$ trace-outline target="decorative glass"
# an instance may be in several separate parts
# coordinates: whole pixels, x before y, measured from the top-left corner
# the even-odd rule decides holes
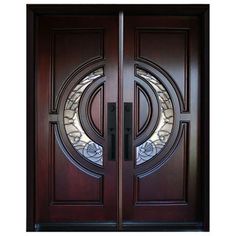
[[[103,147],[99,145],[90,139],[86,134],[81,125],[79,117],[79,103],[82,95],[85,89],[96,79],[100,78],[103,74],[103,68],[99,68],[88,75],[77,84],[72,90],[67,98],[64,110],[64,124],[66,132],[70,142],[77,152],[81,155],[86,159],[99,165],[103,165]]]
[[[166,144],[170,136],[173,126],[174,112],[172,102],[170,97],[167,91],[157,78],[142,69],[137,68],[137,74],[145,80],[156,92],[160,104],[159,123],[156,129],[148,140],[136,147],[136,165],[139,165],[149,160],[160,152]]]

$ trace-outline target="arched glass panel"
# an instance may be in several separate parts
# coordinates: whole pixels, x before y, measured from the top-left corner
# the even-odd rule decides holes
[[[170,136],[173,126],[174,113],[173,106],[171,99],[167,91],[157,78],[142,69],[137,68],[137,74],[141,77],[153,88],[157,95],[159,101],[158,101],[160,105],[159,120],[157,127],[153,133],[150,138],[140,145],[136,147],[136,165],[142,164],[156,155],[163,149],[167,142]]]
[[[64,125],[68,138],[70,142],[77,152],[81,155],[86,159],[99,165],[103,165],[103,147],[99,145],[90,139],[86,134],[81,125],[79,117],[79,103],[82,95],[85,89],[96,79],[103,75],[103,68],[99,68],[88,75],[77,84],[72,90],[67,98],[64,110]]]

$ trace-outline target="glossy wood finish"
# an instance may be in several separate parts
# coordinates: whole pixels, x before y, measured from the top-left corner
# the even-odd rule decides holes
[[[95,128],[101,136],[103,136],[104,126],[104,93],[103,86],[101,86],[95,91],[93,96],[91,98],[88,105],[88,113],[90,120],[91,125]]]
[[[134,99],[135,109],[135,135],[138,136],[147,127],[153,114],[150,98],[148,94],[141,86],[136,84],[134,89],[135,95]],[[158,111],[158,105],[157,103],[157,107],[154,109]]]
[[[209,81],[208,66],[209,58],[208,25],[209,18],[207,5],[95,5],[28,5],[27,90],[27,231],[111,231],[115,230],[140,231],[160,231],[209,230],[209,147]],[[143,67],[157,74],[160,65],[167,73],[166,77],[175,80],[167,86],[179,111],[177,118],[179,129],[175,126],[175,137],[166,150],[174,144],[171,153],[166,152],[161,156],[169,155],[170,159],[154,171],[155,161],[150,161],[136,169],[134,163],[136,157],[132,156],[132,161],[124,161],[123,144],[123,102],[134,102],[133,110],[134,120],[133,134],[134,144],[145,139],[155,125],[155,111],[158,117],[158,109],[148,109],[147,106],[157,107],[152,91],[142,84],[143,93],[134,89],[133,80],[140,82],[134,74],[134,65]],[[117,128],[118,134],[117,161],[105,162],[104,169],[82,160],[71,163],[64,152],[63,140],[71,155],[79,158],[77,153],[70,149],[66,137],[58,123],[62,123],[62,104],[68,92],[77,81],[73,81],[73,75],[78,73],[81,77],[98,66],[105,66],[105,78],[91,87],[83,101],[89,101],[89,114],[83,121],[87,129],[91,137],[106,146],[107,142],[106,102],[117,102]],[[191,73],[198,73],[198,80],[192,81]],[[63,82],[66,78],[68,82],[63,88]],[[90,48],[81,47],[86,43]],[[102,101],[105,106],[97,106]],[[162,29],[155,30],[158,25]],[[177,91],[175,96],[172,91]],[[199,131],[204,130],[204,135]]]
[[[37,65],[36,78],[36,130],[37,136],[36,145],[37,149],[36,156],[36,211],[35,222],[39,224],[45,222],[98,221],[117,221],[117,161],[108,161],[107,136],[107,130],[104,130],[104,138],[102,134],[103,130],[102,125],[107,126],[106,109],[108,101],[117,103],[117,89],[118,53],[116,49],[118,45],[118,22],[116,17],[96,16],[40,16],[38,20],[36,54]],[[64,129],[63,119],[64,105],[68,95],[73,87],[84,77],[92,71],[102,67],[104,71],[104,77],[96,81],[84,92],[79,109],[79,115],[86,133],[97,143],[103,146],[103,166],[99,167],[82,158],[70,144]],[[94,116],[95,111],[99,113],[98,120]],[[89,102],[90,106],[83,107]]]
[[[199,96],[200,92],[200,50],[199,46],[201,41],[200,33],[200,22],[198,17],[178,16],[131,16],[127,15],[125,18],[124,81],[124,102],[135,102],[134,86],[141,80],[134,74],[135,68],[140,67],[150,72],[158,77],[166,88],[171,97],[174,108],[174,126],[172,132],[178,134],[174,139],[172,135],[165,148],[155,157],[141,165],[135,167],[135,150],[133,153],[133,157],[123,163],[123,214],[123,221],[143,221],[172,222],[181,221],[190,222],[199,221],[202,213],[200,184],[201,176],[199,172],[201,157],[199,150],[199,146],[201,133],[199,116],[200,112]],[[151,102],[149,106],[149,110],[157,110],[158,108]],[[152,126],[152,122],[157,123],[158,118],[149,122],[148,126]],[[149,86],[143,82],[143,88],[147,91]],[[139,142],[138,140],[133,142],[133,150]],[[149,131],[143,138],[144,142],[150,133]],[[146,114],[146,107],[140,108],[145,109],[140,112]],[[164,80],[160,77],[161,73],[165,78]],[[150,97],[154,96],[148,93]],[[133,136],[135,141],[135,132]]]

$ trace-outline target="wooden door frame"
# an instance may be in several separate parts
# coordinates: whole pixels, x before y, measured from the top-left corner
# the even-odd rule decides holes
[[[202,201],[203,207],[201,224],[196,227],[189,224],[182,223],[178,224],[164,224],[158,223],[143,225],[131,230],[144,231],[182,231],[187,230],[192,231],[196,230],[201,231],[209,231],[209,4],[192,4],[188,5],[184,4],[172,5],[98,5],[77,5],[72,4],[68,5],[46,4],[28,4],[27,7],[27,222],[26,226],[27,231],[36,231],[35,226],[35,167],[36,145],[35,120],[36,104],[35,95],[36,87],[35,89],[36,57],[35,52],[36,36],[38,17],[42,15],[91,15],[95,14],[98,15],[118,15],[122,13],[132,15],[169,15],[192,16],[198,16],[201,20],[201,83],[200,87],[201,91],[201,129],[204,130],[204,134],[201,138],[200,142],[201,150],[201,162]],[[72,224],[59,226],[55,224],[50,226],[50,231],[78,231],[91,231],[91,225],[76,225]],[[108,228],[106,229],[101,226],[100,228],[95,227],[94,230],[98,231],[109,230],[113,230]],[[119,72],[122,73],[122,67]]]

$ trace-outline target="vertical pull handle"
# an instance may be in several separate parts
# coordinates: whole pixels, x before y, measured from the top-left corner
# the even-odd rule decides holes
[[[116,103],[108,103],[107,111],[108,117],[107,122],[108,130],[108,160],[114,161],[116,158]]]
[[[127,161],[132,160],[132,103],[124,103],[124,160]]]

